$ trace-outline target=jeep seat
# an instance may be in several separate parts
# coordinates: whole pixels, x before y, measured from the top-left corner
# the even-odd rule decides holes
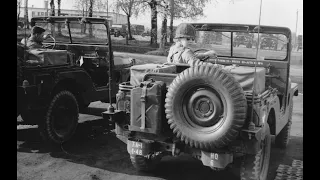
[[[139,86],[140,84],[143,80],[144,76],[148,73],[172,73],[170,74],[176,73],[176,67],[175,65],[171,65],[153,64],[144,64],[140,65],[136,65],[131,67],[130,70],[130,84],[134,86]]]
[[[238,82],[239,82],[245,93],[249,93],[252,94],[253,88],[254,86],[255,88],[255,95],[258,95],[264,92],[265,90],[265,79],[266,72],[265,68],[261,67],[256,67],[256,79],[254,80],[255,69],[254,67],[242,66],[225,66],[224,69],[228,70],[233,76],[236,80]]]

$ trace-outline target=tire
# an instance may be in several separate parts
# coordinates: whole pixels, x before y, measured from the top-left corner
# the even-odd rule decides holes
[[[53,98],[50,104],[46,114],[44,123],[39,124],[40,134],[44,140],[49,142],[51,144],[60,144],[65,142],[69,140],[74,134],[76,130],[78,122],[79,116],[79,109],[77,101],[75,96],[69,91],[59,91]],[[58,109],[59,106],[62,109]],[[61,129],[58,129],[60,125]]]
[[[17,85],[21,85],[23,80],[23,73],[22,69],[23,63],[23,59],[22,59],[19,57],[17,57]]]
[[[247,104],[243,90],[239,83],[235,80],[233,76],[226,71],[217,66],[211,65],[207,65],[205,66],[198,66],[187,69],[178,75],[171,84],[168,89],[168,93],[166,94],[165,107],[166,116],[170,127],[176,135],[179,138],[191,147],[199,148],[203,150],[211,150],[222,147],[227,145],[237,137],[239,131],[244,124],[246,118]],[[226,109],[229,111],[224,111]]]
[[[158,165],[161,159],[160,155],[158,155],[151,157],[148,158],[143,156],[137,155],[130,155],[130,159],[132,164],[138,171],[143,171],[148,172],[155,170],[157,165]]]
[[[286,125],[284,127],[276,137],[275,139],[275,143],[276,147],[284,149],[286,148],[289,142],[290,133],[292,120],[293,103],[292,101],[291,104],[289,108],[289,114],[288,121]]]
[[[269,166],[270,159],[271,145],[271,138],[269,126],[270,125],[266,124],[265,129],[265,138],[262,142],[263,148],[255,155],[248,155],[244,156],[244,158],[241,163],[240,174],[241,180],[266,180],[267,178]],[[263,158],[263,162],[261,162],[261,158]]]

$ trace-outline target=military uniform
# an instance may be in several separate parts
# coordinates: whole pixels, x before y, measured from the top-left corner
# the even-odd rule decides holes
[[[207,63],[200,60],[201,59],[208,55],[206,54],[198,53],[194,53],[190,48],[186,47],[185,47],[179,42],[178,42],[170,48],[167,60],[168,63],[185,63],[190,65],[191,66],[206,65]],[[196,31],[194,27],[192,25],[184,23],[182,23],[177,27],[176,32],[175,39],[184,38],[193,40],[194,39],[196,35]]]
[[[185,63],[190,65],[191,66],[196,66],[205,64],[204,62],[199,59],[202,55],[200,54],[194,54],[191,49],[182,46],[178,43],[176,44],[170,48],[169,53],[167,58],[167,62],[172,63]]]
[[[34,26],[31,31],[31,35],[27,40],[23,39],[22,39],[21,43],[24,45],[26,45],[29,49],[43,48],[42,40],[38,39],[37,36],[38,36],[45,32],[45,28],[44,30],[43,28],[38,26]],[[25,43],[25,41],[27,41],[26,44]]]
[[[43,48],[43,44],[40,42],[34,41],[31,37],[27,39],[26,46],[30,49],[32,49]],[[25,39],[22,39],[21,42],[24,46],[25,44]]]

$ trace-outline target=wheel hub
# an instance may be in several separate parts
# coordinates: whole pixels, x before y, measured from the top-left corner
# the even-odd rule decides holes
[[[62,137],[66,135],[66,134],[69,130],[71,126],[71,123],[68,121],[72,118],[73,118],[71,114],[70,113],[68,108],[64,106],[59,106],[54,114],[53,118],[54,120],[54,129],[58,136]]]
[[[220,119],[220,115],[221,115],[223,111],[222,104],[219,97],[214,93],[211,91],[204,89],[196,91],[194,94],[192,94],[189,100],[187,109],[188,113],[189,116],[192,121],[198,125],[206,127],[211,126],[217,123]]]

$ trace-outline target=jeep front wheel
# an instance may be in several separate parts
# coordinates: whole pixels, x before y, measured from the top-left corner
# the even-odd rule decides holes
[[[74,134],[76,130],[78,122],[79,116],[79,109],[77,101],[75,97],[71,92],[67,91],[60,91],[53,97],[45,117],[45,121],[39,124],[40,133],[43,138],[51,143],[56,144],[60,144],[70,139]]]
[[[240,174],[241,180],[266,180],[267,178],[269,166],[270,159],[271,145],[271,138],[269,126],[267,123],[265,126],[265,136],[263,140],[261,140],[260,147],[261,148],[256,155],[248,155],[244,156],[244,158],[241,163]]]
[[[222,147],[227,145],[236,138],[240,129],[244,124],[246,117],[247,102],[242,88],[232,75],[225,70],[215,65],[202,66],[190,67],[178,75],[173,81],[169,87],[165,102],[165,111],[170,127],[176,135],[183,142],[184,142],[192,147],[199,148],[203,150],[211,150]]]

